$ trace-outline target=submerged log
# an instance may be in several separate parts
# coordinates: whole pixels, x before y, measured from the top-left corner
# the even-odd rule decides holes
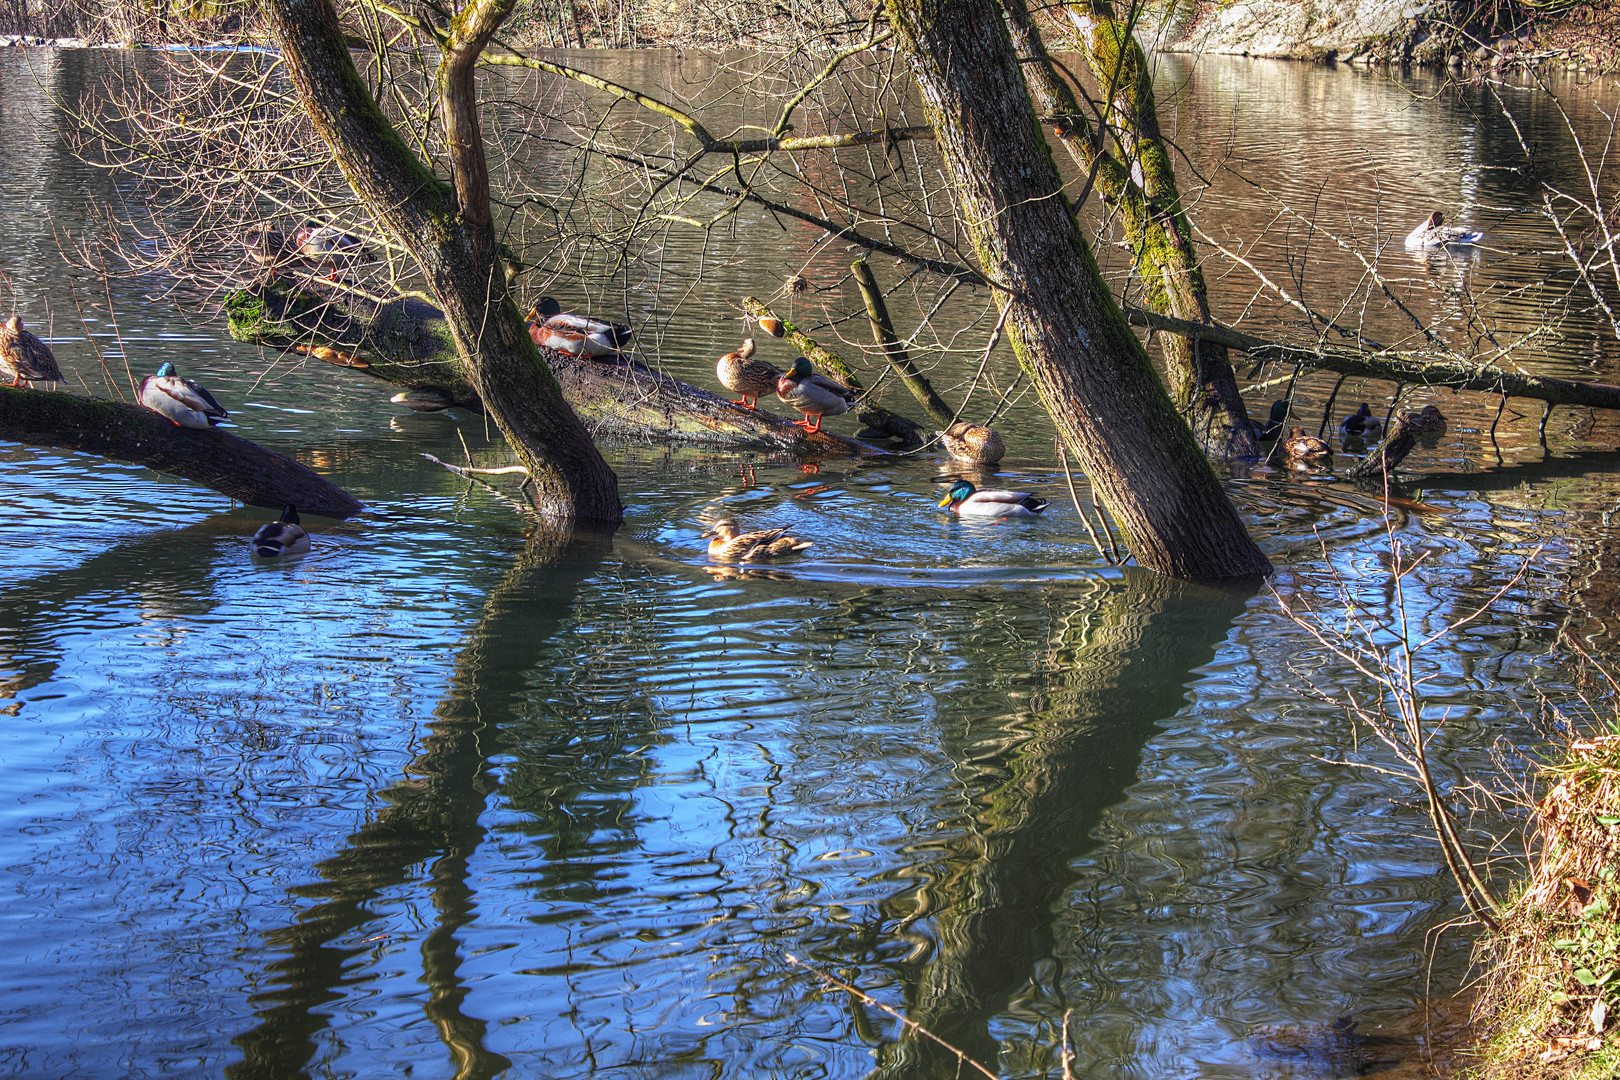
[[[479,413],[483,408],[477,389],[462,377],[456,349],[441,312],[417,298],[377,299],[350,292],[335,284],[302,282],[296,291],[274,282],[233,293],[226,301],[230,332],[236,339],[309,354],[398,386],[442,394],[455,405]],[[807,433],[787,419],[761,410],[747,411],[726,399],[624,359],[587,359],[540,348],[567,400],[594,437],[759,449],[807,455],[877,455],[887,450],[829,432]]]
[[[134,405],[56,393],[0,386],[0,439],[91,454],[138,465],[196,482],[248,505],[278,510],[292,504],[305,514],[342,519],[354,515],[365,507],[348,493],[300,463],[219,429],[199,430],[179,427],[159,414]]]

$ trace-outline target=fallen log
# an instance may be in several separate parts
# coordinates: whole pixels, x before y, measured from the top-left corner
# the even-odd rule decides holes
[[[219,429],[199,430],[179,427],[159,414],[135,405],[58,393],[0,386],[0,440],[86,453],[143,466],[159,472],[191,480],[245,504],[276,510],[293,504],[302,514],[347,519],[365,508],[351,495],[300,463]]]
[[[1254,360],[1298,365],[1305,370],[1321,369],[1399,383],[1486,392],[1505,396],[1538,399],[1554,405],[1575,405],[1620,410],[1620,386],[1509,371],[1487,364],[1469,363],[1423,353],[1389,350],[1361,351],[1320,346],[1298,346],[1270,341],[1215,324],[1203,325],[1127,306],[1127,318],[1135,325],[1217,343],[1248,353]]]
[[[443,315],[433,306],[413,297],[382,299],[351,292],[336,284],[301,281],[296,289],[275,281],[234,291],[226,301],[230,333],[236,339],[304,353],[398,386],[441,394],[455,406],[482,413],[478,391],[468,380]],[[807,433],[786,418],[760,410],[746,410],[722,397],[624,359],[587,359],[539,348],[560,383],[562,393],[595,437],[633,441],[669,442],[786,452],[801,456],[862,456],[888,453],[881,448],[827,431]]]

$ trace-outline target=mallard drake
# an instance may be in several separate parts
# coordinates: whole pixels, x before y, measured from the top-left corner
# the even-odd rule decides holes
[[[1291,465],[1309,465],[1320,464],[1331,458],[1331,447],[1323,440],[1306,434],[1302,427],[1294,426],[1281,444],[1281,452],[1284,461]]]
[[[1256,425],[1256,437],[1259,441],[1266,442],[1275,441],[1281,433],[1283,424],[1288,419],[1289,403],[1285,400],[1277,400],[1271,403],[1268,420],[1263,424]]]
[[[1424,407],[1421,411],[1416,413],[1410,412],[1403,414],[1404,421],[1418,434],[1428,436],[1437,436],[1444,435],[1448,428],[1447,420],[1437,407],[1431,404]]]
[[[1372,414],[1368,404],[1363,402],[1355,413],[1345,418],[1340,425],[1341,437],[1345,439],[1356,438],[1371,440],[1377,439],[1381,435],[1383,428],[1383,421]]]
[[[938,506],[961,516],[983,517],[1036,516],[1049,505],[1047,501],[1028,493],[994,489],[977,490],[971,482],[960,480],[953,484]]]
[[[288,505],[278,521],[261,526],[252,537],[251,544],[256,555],[266,558],[304,554],[310,550],[310,537],[302,527],[295,506]]]
[[[347,265],[370,257],[371,251],[360,237],[333,226],[311,221],[304,224],[294,234],[293,243],[298,253],[313,260],[339,265]]]
[[[941,444],[953,459],[970,464],[995,464],[1005,456],[1005,446],[998,432],[990,428],[958,421],[940,433]]]
[[[786,535],[786,528],[780,528],[740,534],[738,522],[723,517],[701,535],[712,538],[708,546],[708,554],[713,558],[746,562],[761,558],[771,558],[795,553],[813,546],[813,542]]]
[[[1436,210],[1422,223],[1412,230],[1405,239],[1405,247],[1415,249],[1441,247],[1454,244],[1472,244],[1482,240],[1485,234],[1481,231],[1445,225],[1442,213]]]
[[[631,327],[560,310],[561,306],[553,297],[542,297],[527,315],[531,337],[537,345],[556,351],[584,357],[595,357],[617,354],[634,333]]]
[[[732,403],[751,410],[757,408],[757,397],[774,392],[783,373],[768,362],[754,358],[755,342],[751,337],[743,341],[741,349],[722,355],[717,362],[716,371],[718,380],[727,389],[740,394],[740,399]]]
[[[42,340],[25,328],[19,316],[15,314],[0,325],[0,378],[9,377],[9,386],[16,387],[23,383],[46,382],[54,383],[62,381],[63,377],[52,351]]]
[[[857,397],[856,391],[825,376],[812,374],[810,362],[805,356],[796,357],[788,372],[780,377],[776,385],[776,394],[780,400],[804,413],[804,420],[792,422],[811,433],[819,431],[822,418],[827,415],[839,415],[849,410],[851,402]]]
[[[178,426],[199,429],[206,429],[227,419],[228,413],[205,388],[196,382],[178,375],[173,364],[165,361],[155,375],[144,377],[139,388],[139,400],[141,405],[162,415]]]

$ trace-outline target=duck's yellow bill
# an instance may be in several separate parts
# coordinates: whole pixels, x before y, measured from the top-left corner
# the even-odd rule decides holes
[[[951,495],[949,493],[936,505],[941,508],[948,506],[952,500]]]

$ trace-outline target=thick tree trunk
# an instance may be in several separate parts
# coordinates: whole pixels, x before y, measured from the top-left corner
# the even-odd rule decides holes
[[[1062,435],[1126,537],[1140,565],[1175,576],[1214,578],[1264,574],[1270,565],[1253,542],[1109,292],[1061,189],[1061,181],[1039,128],[1008,32],[994,0],[887,0],[898,49],[910,64],[929,117],[961,220],[1006,317],[1008,336]]]
[[[1084,5],[1088,63],[1100,83],[1113,91],[1109,104],[1110,125],[1129,152],[1129,165],[1102,152],[1103,143],[1068,85],[1056,71],[1022,0],[1006,0],[1003,6],[1015,45],[1027,59],[1023,71],[1041,113],[1062,118],[1056,133],[1084,172],[1094,174],[1104,200],[1118,207],[1139,275],[1147,286],[1147,302],[1155,310],[1196,323],[1211,322],[1206,289],[1177,186],[1171,159],[1160,134],[1150,69],[1140,47],[1128,30],[1113,19],[1110,5],[1099,0]],[[1225,345],[1210,340],[1169,337],[1162,343],[1170,394],[1206,452],[1217,459],[1257,457],[1255,430],[1246,412]]]
[[[304,514],[342,519],[353,515],[365,508],[349,494],[300,463],[218,429],[199,430],[180,427],[158,414],[135,405],[56,393],[0,386],[0,439],[86,453],[147,467],[159,472],[191,480],[245,504],[276,510],[292,505]]]
[[[513,0],[479,0],[460,9],[442,46],[445,58],[436,76],[455,188],[446,185],[405,145],[370,94],[351,59],[330,0],[267,0],[265,8],[296,92],[360,200],[417,262],[440,304],[469,381],[533,479],[531,495],[542,518],[561,530],[576,524],[615,525],[623,518],[617,483],[530,340],[522,315],[509,295],[498,244],[490,222],[487,175],[473,81],[473,64],[490,36],[509,11]]]
[[[399,386],[441,394],[454,405],[475,412],[485,411],[477,388],[467,380],[443,312],[417,299],[401,299],[380,303],[308,282],[295,291],[274,284],[237,291],[226,300],[230,331],[235,339],[313,354],[320,359]],[[626,441],[665,442],[789,453],[804,457],[884,454],[886,450],[824,430],[809,434],[786,418],[761,409],[746,411],[731,401],[629,361],[592,360],[540,348],[539,354],[557,381],[561,394],[593,436]]]

